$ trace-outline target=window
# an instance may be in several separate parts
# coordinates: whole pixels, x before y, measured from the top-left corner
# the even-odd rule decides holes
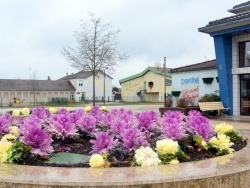
[[[79,86],[83,86],[83,83],[79,83]]]
[[[250,42],[242,42],[240,43],[239,44],[239,67],[250,67]]]
[[[70,92],[70,101],[74,101],[74,92]]]
[[[172,86],[172,80],[170,80],[166,79],[166,86]]]

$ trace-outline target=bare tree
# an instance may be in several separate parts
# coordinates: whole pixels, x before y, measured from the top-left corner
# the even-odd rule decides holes
[[[108,24],[102,24],[101,18],[96,18],[93,13],[90,13],[90,20],[87,22],[83,20],[80,28],[80,32],[75,32],[73,36],[75,37],[77,43],[77,47],[75,48],[68,47],[63,49],[63,54],[65,58],[69,61],[71,66],[79,70],[87,71],[91,71],[93,78],[93,105],[95,105],[95,77],[100,73],[106,72],[110,73],[114,72],[116,66],[118,61],[122,61],[128,58],[126,54],[127,53],[121,54],[117,51],[118,41],[118,36],[120,32],[119,30],[113,31],[112,29],[112,25]]]
[[[34,107],[36,103],[36,95],[39,90],[38,79],[37,73],[35,72],[34,72],[30,74],[28,84],[32,92],[34,101]]]

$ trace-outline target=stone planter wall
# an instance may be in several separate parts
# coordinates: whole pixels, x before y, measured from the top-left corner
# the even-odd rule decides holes
[[[200,108],[198,107],[200,106],[193,106],[191,107],[192,106],[183,108],[177,107],[160,107],[159,110],[161,114],[161,117],[165,112],[170,110],[171,111],[180,111],[184,113],[184,115],[188,115],[188,112],[191,110],[196,110],[201,112]]]

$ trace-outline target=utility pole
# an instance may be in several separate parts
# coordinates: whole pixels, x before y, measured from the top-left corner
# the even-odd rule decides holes
[[[164,107],[166,107],[166,57],[164,57]]]
[[[104,106],[105,104],[105,74],[106,68],[104,71]]]

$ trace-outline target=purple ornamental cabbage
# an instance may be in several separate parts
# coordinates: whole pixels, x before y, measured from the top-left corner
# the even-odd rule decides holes
[[[153,121],[156,123],[158,123],[159,119],[159,115],[158,112],[151,110],[149,111],[148,112],[148,113]]]
[[[96,118],[97,120],[98,121],[99,121],[103,112],[100,108],[99,106],[93,106],[91,109],[90,114]]]
[[[79,119],[83,116],[85,116],[86,113],[81,109],[79,110],[77,110],[69,114],[70,122],[74,123],[75,125]]]
[[[94,116],[84,116],[82,117],[77,121],[77,125],[81,130],[86,132],[88,133],[92,133],[94,130],[95,132],[97,120],[96,119]]]
[[[188,116],[202,116],[202,113],[199,111],[195,110],[191,110],[188,112]]]
[[[117,136],[121,137],[121,136],[125,129],[128,129],[129,127],[128,123],[123,120],[116,120],[116,121],[112,123],[110,127],[110,131],[117,135]]]
[[[69,117],[68,115],[60,114],[56,114],[51,117],[51,122],[49,126],[48,127],[49,132],[53,133],[54,134],[58,137],[61,137],[63,140],[69,137],[71,137],[78,134],[75,132],[77,131],[75,127],[76,127],[74,123],[71,122]]]
[[[25,121],[21,122],[23,124],[19,124],[19,132],[21,135],[26,134],[27,130],[28,132],[27,128],[28,126],[28,128],[33,126],[36,127],[40,127],[42,130],[42,126],[41,119],[39,119],[39,118],[35,116],[33,118],[32,116],[29,118],[23,120]]]
[[[57,113],[57,114],[61,114],[66,115],[68,114],[68,112],[66,108],[60,108]]]
[[[115,118],[115,116],[113,114],[109,113],[104,113],[101,115],[100,124],[101,126],[105,126],[110,127]]]
[[[184,124],[183,119],[183,113],[179,111],[169,111],[165,112],[162,118],[161,128],[163,135],[164,138],[167,138],[176,140],[182,137],[184,133],[184,129],[183,124]]]
[[[50,115],[50,114],[46,109],[44,106],[42,106],[38,108],[32,108],[31,111],[30,117],[36,117],[43,120],[47,119]]]
[[[208,141],[214,134],[212,127],[208,119],[200,114],[199,116],[198,113],[194,112],[193,112],[188,114],[190,115],[187,118],[187,129],[192,133],[196,135],[198,135],[204,138],[205,141]]]
[[[11,125],[12,119],[10,114],[5,113],[5,115],[4,113],[1,117],[0,115],[0,137],[6,134],[10,131],[11,127]]]
[[[48,134],[46,130],[41,128],[43,127],[37,122],[33,121],[33,123],[32,123],[29,121],[28,121],[23,125],[22,126],[22,135],[20,139],[26,145],[31,147],[31,153],[38,155],[46,155],[52,152],[53,152],[53,148],[51,145],[51,144],[53,141],[52,136]]]
[[[173,111],[169,110],[171,111],[166,111],[163,115],[162,119],[164,122],[173,123],[179,123],[183,121],[184,114],[180,111]]]
[[[162,127],[163,138],[166,138],[176,140],[180,139],[184,134],[184,128],[181,123],[166,123],[168,124],[163,124]]]
[[[155,128],[155,122],[153,118],[154,118],[151,113],[152,112],[147,111],[146,112],[142,112],[137,114],[136,116],[138,121],[138,128],[142,130],[147,130],[149,131]]]
[[[130,152],[131,152],[142,146],[145,147],[150,145],[146,139],[146,135],[145,137],[144,133],[139,130],[131,128],[125,130],[123,130],[125,131],[121,134],[123,143],[122,146]]]
[[[118,142],[116,141],[118,140],[114,139],[114,136],[110,135],[106,132],[100,132],[95,134],[96,139],[95,140],[91,140],[89,141],[93,144],[91,153],[93,154],[97,154],[108,153],[116,147]]]

